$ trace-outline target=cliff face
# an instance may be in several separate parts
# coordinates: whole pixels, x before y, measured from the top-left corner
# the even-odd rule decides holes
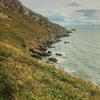
[[[32,47],[33,45],[33,48],[35,44],[35,46],[46,44],[48,42],[54,41],[56,38],[64,36],[68,36],[68,32],[65,28],[60,26],[60,25],[50,22],[48,19],[41,15],[32,11],[24,6],[19,0],[0,0],[0,18],[1,16],[0,22],[1,20],[0,26],[1,24],[0,29],[3,31],[7,31],[10,34],[5,34],[6,36],[8,35],[7,41],[14,45],[15,45],[16,44],[18,46],[18,44],[15,43],[17,43],[19,42],[20,39],[20,44],[22,44],[28,48]],[[10,42],[11,38],[14,42],[12,43]],[[5,39],[5,37],[2,33],[2,37],[4,37]],[[6,27],[6,30],[5,29]],[[15,34],[12,34],[13,33]],[[16,36],[13,36],[14,35]]]
[[[17,0],[0,0],[0,3],[2,7],[10,8],[11,9],[17,12],[19,12],[23,10],[23,6],[22,3]]]
[[[34,12],[22,5],[22,3],[18,0],[0,0],[0,4],[2,7],[9,8],[18,13],[21,13],[25,15],[25,17],[26,15],[28,19],[33,20],[38,23],[44,28],[45,28],[50,35],[51,39],[54,39],[56,37],[60,37],[66,35],[67,35],[67,30],[59,25],[53,23],[48,20],[48,19],[41,15]]]

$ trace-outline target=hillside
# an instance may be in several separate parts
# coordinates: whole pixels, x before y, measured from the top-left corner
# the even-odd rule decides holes
[[[25,7],[22,3],[17,0],[0,0],[0,100],[99,100],[100,98],[100,88],[96,86],[89,82],[84,81],[69,74],[60,69],[56,69],[54,65],[50,64],[47,63],[38,58],[34,57],[30,51],[30,49],[34,51],[35,50],[39,51],[39,53],[44,52],[42,53],[47,53],[43,50],[46,45],[47,45],[51,43],[59,37],[66,36],[68,36],[69,31],[59,25],[56,24],[51,22],[46,18],[43,16],[32,11]]]

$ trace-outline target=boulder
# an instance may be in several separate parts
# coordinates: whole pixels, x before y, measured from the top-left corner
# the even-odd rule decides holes
[[[50,51],[47,52],[50,54],[52,54],[52,52]]]
[[[65,34],[61,37],[69,37],[69,34],[70,33],[72,32],[66,32],[69,33],[67,34]]]
[[[43,52],[42,51],[41,56],[51,56],[52,54],[47,52]]]
[[[76,29],[71,29],[71,31],[76,31]]]
[[[41,51],[36,49],[32,49],[32,47],[29,51],[40,56],[51,56],[51,54],[45,51]]]
[[[60,53],[56,53],[57,56],[62,56],[62,54]]]
[[[55,46],[49,45],[48,48],[55,48]]]
[[[55,58],[49,58],[49,61],[56,63],[58,60]]]
[[[69,44],[71,42],[68,41],[67,43],[66,41],[64,42],[65,44],[68,43]]]
[[[72,31],[67,31],[67,33],[72,33]],[[69,35],[68,34],[68,36],[69,36]]]

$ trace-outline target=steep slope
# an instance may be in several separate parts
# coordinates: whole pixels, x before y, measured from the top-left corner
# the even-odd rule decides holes
[[[68,31],[64,28],[60,26],[49,21],[44,17],[39,14],[33,12],[22,5],[22,3],[17,0],[0,0],[0,100],[99,100],[100,98],[100,91],[99,87],[93,85],[92,83],[84,81],[73,76],[59,69],[56,69],[54,65],[49,64],[39,59],[32,57],[30,52],[29,51],[30,48],[40,49],[40,45],[45,45],[50,42],[54,40],[58,37],[68,35]]]
[[[17,33],[17,37],[21,38],[23,37],[19,35],[25,35],[23,36],[26,41],[27,46],[28,44],[41,43],[45,42],[44,43],[48,41],[53,41],[55,38],[63,36],[68,35],[68,31],[64,28],[59,25],[53,23],[49,21],[48,20],[48,19],[44,17],[39,14],[35,13],[32,11],[23,6],[18,0],[2,0],[0,1],[1,5],[0,10],[1,11],[0,15],[1,17],[1,21],[0,26],[2,30],[0,31],[6,30],[6,31],[11,33],[12,32],[15,36]],[[26,40],[31,40],[29,41]],[[19,33],[21,34],[18,34]],[[9,35],[10,37],[10,34]],[[23,41],[24,43],[24,40]]]
[[[15,10],[13,11],[21,13],[25,15],[26,15],[29,20],[30,18],[32,22],[33,20],[38,23],[44,28],[46,29],[51,36],[51,38],[58,37],[64,35],[68,34],[67,33],[67,30],[59,25],[52,23],[49,21],[48,20],[48,19],[43,16],[41,16],[41,15],[34,12],[22,5],[22,3],[17,0],[2,0],[0,1],[4,1],[2,5],[4,5],[5,8],[9,8]]]

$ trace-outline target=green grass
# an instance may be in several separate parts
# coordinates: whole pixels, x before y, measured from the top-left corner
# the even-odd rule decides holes
[[[26,53],[26,54],[22,52],[18,52],[17,50],[13,51],[11,49],[7,48],[6,49],[6,45],[1,47],[0,49],[2,52],[1,51],[0,54],[0,59],[2,59],[2,56],[4,60],[1,60],[0,65],[0,94],[1,98],[5,98],[4,100],[6,100],[5,96],[6,97],[10,99],[9,100],[50,100],[95,100],[92,98],[96,98],[96,100],[99,100],[100,98],[100,92],[99,88],[93,85],[92,83],[84,81],[73,76],[67,73],[60,69],[56,69],[54,65],[50,65],[40,60],[32,58],[31,57],[30,55]],[[3,52],[4,51],[4,54]]]

